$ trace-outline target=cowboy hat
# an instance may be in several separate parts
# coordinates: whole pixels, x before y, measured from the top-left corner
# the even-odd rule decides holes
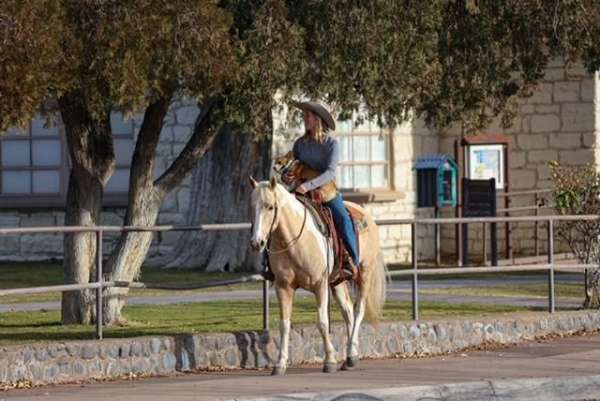
[[[335,130],[335,122],[333,118],[327,109],[321,104],[317,102],[295,102],[292,104],[303,111],[310,111],[316,114],[320,118],[323,123],[326,130]]]

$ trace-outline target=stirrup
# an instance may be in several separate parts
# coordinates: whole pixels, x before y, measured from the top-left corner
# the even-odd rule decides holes
[[[330,284],[333,288],[334,287],[345,281],[358,281],[360,276],[360,271],[358,267],[354,263],[352,259],[349,256],[348,258],[331,277]]]
[[[266,281],[274,281],[275,278],[273,273],[270,269],[266,269],[259,273]]]

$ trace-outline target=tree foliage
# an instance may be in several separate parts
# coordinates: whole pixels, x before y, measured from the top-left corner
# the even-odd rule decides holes
[[[506,112],[506,121],[511,117],[516,98],[529,94],[542,75],[549,59],[556,56],[583,60],[590,71],[600,67],[600,52],[597,38],[600,31],[600,5],[595,0],[457,0],[405,1],[377,0],[368,1],[260,0],[187,1],[144,0],[139,2],[55,0],[28,2],[6,0],[0,6],[1,49],[0,106],[0,128],[28,121],[45,98],[81,88],[88,108],[98,116],[109,107],[140,111],[162,95],[187,94],[204,102],[216,93],[227,93],[224,108],[226,118],[256,129],[264,120],[258,117],[275,105],[272,95],[279,90],[287,101],[298,96],[321,98],[335,105],[341,115],[361,111],[392,126],[415,114],[442,128],[458,121],[473,129],[485,126],[493,116]]]
[[[48,0],[29,2],[6,0],[0,6],[1,39],[0,86],[2,98],[0,105],[0,129],[30,120],[39,109],[44,100],[60,97],[69,92],[78,92],[86,108],[94,118],[102,118],[113,109],[142,112],[147,105],[164,96],[171,97],[174,92],[202,100],[217,92],[239,72],[234,57],[234,44],[230,35],[231,15],[210,0],[146,0],[142,1]]]
[[[550,59],[560,56],[573,60],[583,58],[590,70],[597,68],[600,3],[588,0],[525,1],[519,0],[392,1],[386,0],[363,1],[343,0],[324,2],[304,1],[294,3],[291,14],[304,29],[307,56],[304,63],[304,75],[298,91],[313,97],[326,99],[347,113],[365,111],[366,115],[392,126],[413,115],[421,116],[432,126],[443,128],[457,122],[464,124],[468,131],[475,131],[489,124],[493,117],[503,115],[506,126],[514,115],[518,98],[529,95],[540,80]]]

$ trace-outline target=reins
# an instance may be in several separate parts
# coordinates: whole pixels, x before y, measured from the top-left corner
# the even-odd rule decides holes
[[[276,220],[277,219],[278,209],[277,199],[276,199],[274,215],[269,232],[269,237],[267,243],[266,251],[269,255],[278,254],[288,251],[300,238],[303,234],[307,217],[307,209],[304,205],[304,213],[303,222],[298,235],[285,245],[284,248],[280,249],[274,251],[270,249],[271,237],[273,232],[273,228]]]

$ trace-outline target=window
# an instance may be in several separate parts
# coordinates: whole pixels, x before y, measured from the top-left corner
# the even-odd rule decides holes
[[[62,123],[47,123],[43,117],[37,116],[27,129],[11,128],[0,139],[0,207],[8,208],[25,207],[64,207],[69,177],[69,160]],[[117,164],[115,172],[105,188],[106,205],[118,206],[126,204],[131,156],[133,152],[133,120],[125,121],[120,112],[111,114],[111,120]]]
[[[339,188],[354,190],[387,190],[391,189],[390,178],[389,135],[374,123],[366,122],[359,126],[355,126],[351,120],[338,122],[337,132],[340,144],[340,160],[337,173],[337,183]]]
[[[36,117],[27,129],[10,128],[0,142],[0,192],[1,196],[0,205],[20,206],[24,203],[30,205],[38,202],[56,204],[63,201],[63,195],[66,191],[68,176],[65,148],[63,142],[63,136],[58,126],[54,125],[46,126],[45,120],[41,117]]]

